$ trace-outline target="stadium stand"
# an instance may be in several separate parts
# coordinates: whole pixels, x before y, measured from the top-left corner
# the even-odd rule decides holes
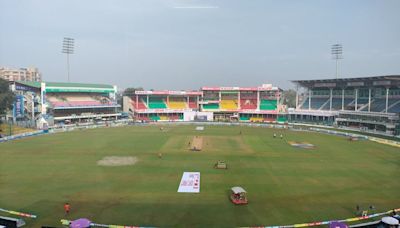
[[[202,93],[197,91],[172,91],[165,90],[161,91],[135,91],[134,95],[130,97],[124,97],[123,100],[127,100],[131,105],[131,109],[124,109],[124,111],[129,112],[133,115],[136,120],[141,121],[183,121],[185,112],[190,112],[195,110],[199,110],[198,103],[199,98],[201,97]],[[135,101],[139,101],[136,105]]]
[[[189,97],[189,102],[188,107],[191,109],[198,109],[197,97]]]
[[[250,122],[264,122],[264,118],[262,117],[250,117]]]
[[[276,110],[277,108],[277,101],[275,100],[268,100],[262,99],[260,105],[260,110]]]
[[[400,105],[400,75],[391,75],[387,76],[382,76],[355,78],[327,79],[317,80],[303,80],[293,81],[297,86],[297,108],[288,112],[289,122],[302,122],[319,123],[338,126],[346,128],[356,128],[363,131],[376,132],[390,135],[399,134],[400,125],[399,121]]]
[[[149,97],[149,103],[148,105],[149,109],[166,109],[167,107],[167,106],[163,98],[159,97]]]
[[[286,112],[286,106],[279,104],[278,100],[280,100],[280,89],[269,84],[265,84],[259,87],[202,87],[203,96],[202,99],[202,110],[206,111],[213,112],[214,116],[214,120],[221,121],[242,121],[247,122],[251,121],[256,122],[271,122],[275,121],[279,112]]]
[[[249,110],[253,110],[257,109],[257,99],[241,99],[240,102],[241,102],[240,105],[241,109]]]
[[[253,110],[257,109],[258,104],[257,99],[257,92],[249,91],[241,91],[240,94],[240,108],[244,110]]]
[[[139,98],[137,103],[136,104],[134,99],[133,103],[133,107],[135,107],[137,109],[147,109],[147,105],[145,101],[141,98]]]
[[[169,97],[169,99],[168,108],[173,109],[186,109],[187,107],[187,100],[183,97]]]
[[[86,94],[70,94],[62,96],[55,94],[49,94],[47,97],[49,101],[52,105],[54,108],[71,107],[78,107],[99,106],[112,105],[116,103],[111,102],[108,98],[104,97],[91,96]]]
[[[126,112],[130,111],[137,120],[144,121],[178,121],[183,120],[185,115],[189,119],[197,119],[201,116],[200,120],[204,119],[208,120],[212,119],[218,121],[244,121],[275,122],[279,112],[286,112],[285,106],[279,104],[280,89],[269,84],[266,84],[259,87],[202,87],[200,91],[135,91],[135,95],[131,97],[127,101],[131,108],[126,110]],[[206,112],[199,114],[195,112]],[[137,105],[134,101],[138,101]]]
[[[24,101],[23,109],[27,111],[19,119],[24,120],[28,119],[40,123],[46,122],[50,126],[59,124],[88,122],[98,119],[107,120],[116,120],[121,114],[118,110],[119,106],[115,100],[117,90],[116,86],[100,84],[72,83],[36,82],[15,81],[12,86],[13,91]]]
[[[203,109],[219,109],[219,104],[217,103],[211,103],[207,104],[203,104]]]
[[[221,109],[230,110],[236,110],[238,109],[237,100],[221,100],[221,101],[220,105]]]

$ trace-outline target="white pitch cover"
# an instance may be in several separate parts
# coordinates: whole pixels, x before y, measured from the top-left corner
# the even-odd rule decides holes
[[[178,192],[183,193],[199,193],[200,191],[200,172],[184,172],[182,176],[180,184],[178,190]]]

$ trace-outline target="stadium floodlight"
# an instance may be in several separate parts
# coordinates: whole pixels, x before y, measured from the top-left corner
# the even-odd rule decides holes
[[[331,48],[331,50],[332,58],[336,60],[336,80],[339,76],[338,65],[339,60],[344,58],[343,57],[342,55],[343,53],[343,49],[342,44],[333,44]]]
[[[72,38],[64,37],[63,44],[62,53],[66,54],[67,56],[67,68],[68,82],[70,82],[70,71],[69,56],[70,54],[74,54],[74,39]]]

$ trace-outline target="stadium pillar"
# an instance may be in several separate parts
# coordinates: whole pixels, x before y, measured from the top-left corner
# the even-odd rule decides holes
[[[388,111],[388,100],[389,92],[389,88],[386,88],[386,104],[385,113],[389,112]]]
[[[312,91],[313,90],[309,89],[309,110],[311,110],[311,101],[312,95]]]
[[[257,94],[257,110],[261,109],[260,108],[260,92],[258,89]]]
[[[358,99],[358,90],[356,87],[355,92],[355,111],[357,111]]]
[[[334,89],[330,88],[330,111],[332,111],[332,102],[333,90]]]
[[[147,98],[147,107],[149,107],[149,96],[148,94],[146,100]]]
[[[238,90],[238,102],[237,100],[238,104],[238,109],[240,110],[241,109],[240,98],[240,90]]]
[[[40,94],[41,98],[40,98],[41,100],[41,114],[44,115],[47,113],[46,106],[46,85],[43,81],[41,84],[41,96]]]
[[[31,114],[31,121],[33,122],[35,118],[34,102],[34,95],[31,95],[31,109],[32,107]]]
[[[296,102],[295,100],[296,104],[296,111],[298,108],[298,85],[296,85]]]
[[[277,109],[278,109],[280,102],[279,104],[280,100],[280,94],[278,89],[275,94],[277,101]]]
[[[136,108],[137,110],[138,108],[138,103],[139,99],[137,94],[136,97],[136,106],[135,104]]]
[[[342,112],[344,109],[344,100],[345,94],[345,90],[343,87],[342,92]]]
[[[368,112],[370,112],[371,104],[371,88],[369,88],[369,92],[368,103]]]

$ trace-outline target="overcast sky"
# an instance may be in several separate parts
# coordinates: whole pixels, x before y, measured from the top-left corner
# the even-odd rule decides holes
[[[75,37],[75,54],[71,56],[71,81],[79,82],[116,84],[120,87],[142,86],[148,89],[197,89],[202,86],[254,86],[269,83],[285,88],[292,87],[290,80],[302,79],[335,78],[335,63],[330,54],[331,44],[343,43],[344,56],[340,69],[342,77],[354,77],[395,74],[400,74],[400,1],[372,0],[344,1],[256,0],[181,0],[116,0],[110,1],[90,0],[0,0],[0,66],[21,67],[35,66],[39,68],[45,81],[67,81],[66,57],[61,51],[63,37]]]

